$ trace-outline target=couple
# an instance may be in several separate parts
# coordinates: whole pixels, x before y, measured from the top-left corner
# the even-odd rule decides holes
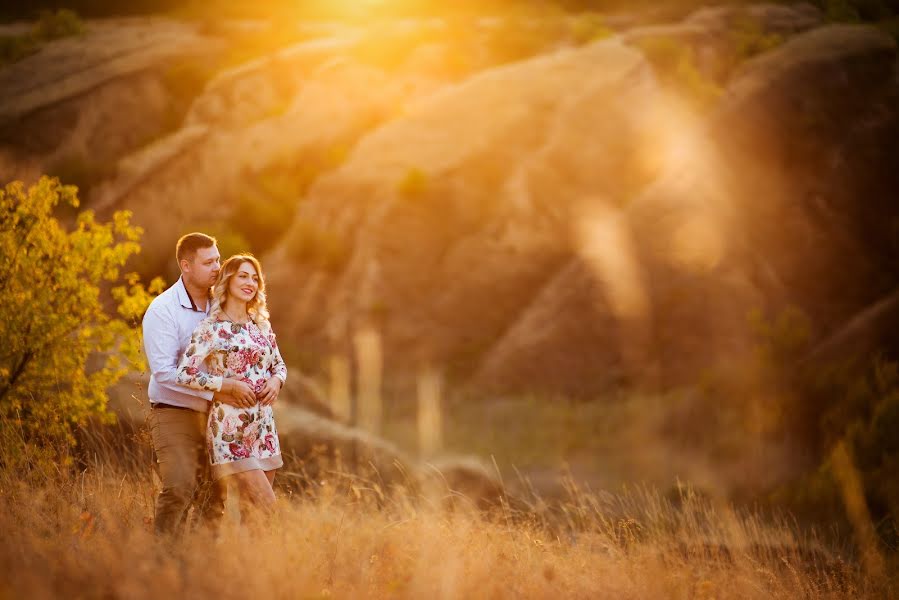
[[[270,511],[276,501],[272,487],[275,471],[283,465],[271,407],[286,380],[286,370],[269,323],[263,274],[258,260],[250,255],[234,255],[221,264],[216,239],[201,233],[190,233],[178,239],[175,253],[182,274],[178,281],[152,301],[143,319],[143,343],[151,373],[148,396],[151,404],[149,421],[158,470],[163,487],[156,505],[155,530],[158,535],[177,534],[198,491],[200,474],[209,473],[217,485],[204,509],[206,517],[215,523],[223,512],[223,494],[229,480],[235,481],[240,492],[242,513],[249,504]]]

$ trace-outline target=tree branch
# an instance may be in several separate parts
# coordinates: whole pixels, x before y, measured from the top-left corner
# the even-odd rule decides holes
[[[0,403],[3,400],[24,372],[33,355],[32,351],[28,350],[23,355],[19,363],[14,370],[6,384],[0,392]]]

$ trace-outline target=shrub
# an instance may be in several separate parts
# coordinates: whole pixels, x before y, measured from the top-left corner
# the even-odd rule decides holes
[[[899,463],[899,444],[895,433],[899,427],[899,362],[876,357],[832,372],[829,377],[804,382],[806,398],[816,401],[822,452],[828,452],[840,442],[845,442],[852,455],[863,482],[865,495],[876,523],[892,526],[890,515],[899,515],[899,485],[891,475]],[[899,540],[896,530],[881,529],[882,536],[889,533],[887,541],[895,545]]]
[[[752,318],[759,342],[757,377],[762,389],[779,397],[781,415],[777,429],[784,435],[799,440],[814,461],[815,467],[797,480],[777,491],[775,500],[809,516],[832,518],[842,512],[842,483],[833,463],[832,454],[835,448],[845,445],[863,484],[863,493],[881,539],[894,547],[899,543],[894,516],[899,508],[899,486],[891,475],[899,465],[899,447],[895,433],[899,425],[899,362],[876,355],[853,356],[822,362],[805,360],[812,336],[810,320],[797,308],[787,308],[770,320],[756,313]]]
[[[75,12],[67,9],[60,9],[54,12],[52,11],[43,11],[40,16],[34,28],[33,33],[36,38],[44,41],[48,41],[83,34],[85,29],[82,21]]]
[[[207,82],[215,75],[218,66],[214,60],[207,59],[205,60],[181,60],[170,65],[162,74],[163,84],[171,96],[170,106],[166,115],[165,122],[166,129],[173,129],[180,125],[187,111],[194,100],[202,91]]]
[[[574,18],[570,27],[571,35],[576,44],[584,44],[594,42],[608,37],[612,35],[612,31],[605,23],[601,15],[594,13],[585,13]]]
[[[861,16],[857,8],[851,0],[823,0],[821,6],[828,20],[838,22],[845,22],[856,23],[861,21]]]
[[[411,167],[397,184],[397,190],[402,197],[409,199],[419,197],[428,189],[429,178],[427,173],[417,167]]]
[[[889,35],[899,44],[899,17],[894,17],[881,21],[877,24],[880,29]]]
[[[285,157],[257,172],[248,174],[238,193],[236,205],[229,222],[232,228],[248,240],[254,252],[262,253],[274,246],[290,226],[293,214],[311,184],[324,172],[334,169],[345,161],[348,151],[346,144],[335,143],[317,152],[311,152],[292,157]]]
[[[227,257],[237,254],[252,252],[254,249],[247,238],[240,232],[235,230],[229,223],[213,222],[197,226],[197,230],[203,231],[216,238],[218,247],[220,251],[223,261]]]
[[[694,50],[689,46],[671,37],[663,36],[659,37],[650,37],[638,40],[636,44],[653,66],[662,81],[676,90],[694,105],[703,110],[711,108],[722,94],[722,89],[715,82],[703,75],[696,63]]]
[[[49,11],[42,12],[40,18],[30,32],[22,35],[10,35],[0,36],[0,65],[16,62],[38,51],[43,43],[54,40],[75,35],[81,35],[84,31],[84,25],[76,13],[66,9],[61,9],[55,12]]]
[[[115,164],[111,161],[96,161],[81,153],[74,153],[65,155],[57,159],[47,167],[48,174],[77,187],[82,196],[86,196],[94,185],[103,180],[115,174]]]
[[[487,32],[485,38],[485,46],[490,58],[490,62],[495,65],[523,60],[550,50],[564,42],[568,36],[568,26],[559,16],[547,16],[543,18],[505,18]]]
[[[117,212],[109,224],[96,221],[91,211],[81,211],[71,232],[52,216],[58,205],[78,206],[76,187],[61,185],[57,179],[44,177],[27,191],[20,181],[8,185],[0,193],[0,253],[5,259],[0,269],[0,393],[0,463],[14,464],[38,446],[50,457],[56,449],[73,443],[73,429],[94,416],[111,419],[106,410],[106,389],[124,374],[127,366],[139,363],[138,338],[124,318],[136,319],[149,301],[149,296],[133,276],[126,287],[116,288],[113,295],[120,315],[116,319],[104,313],[100,288],[119,280],[119,270],[139,249],[140,229],[130,225],[128,212]]]
[[[337,272],[345,265],[350,255],[350,249],[346,242],[335,234],[323,229],[311,221],[299,217],[295,222],[293,227],[288,233],[288,255],[294,261],[327,271]]]
[[[36,52],[39,48],[39,44],[31,35],[6,35],[0,37],[0,65],[16,62]]]
[[[757,19],[745,18],[734,23],[731,33],[731,40],[734,47],[734,56],[733,63],[730,67],[730,71],[743,62],[755,56],[768,51],[778,46],[784,41],[781,35],[765,32]]]
[[[759,361],[762,368],[769,371],[789,368],[808,348],[811,339],[812,325],[807,315],[796,306],[789,306],[770,318],[760,311],[754,311],[749,316],[750,325],[758,342],[756,347]]]

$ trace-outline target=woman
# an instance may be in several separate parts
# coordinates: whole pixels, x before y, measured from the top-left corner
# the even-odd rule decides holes
[[[214,286],[210,315],[197,326],[178,368],[177,380],[180,384],[203,390],[220,391],[235,397],[244,405],[240,408],[214,401],[209,411],[207,423],[207,446],[214,478],[222,485],[230,478],[236,480],[243,504],[247,502],[269,511],[275,502],[272,486],[276,470],[283,465],[271,406],[286,379],[286,369],[271,329],[266,303],[264,279],[259,261],[251,255],[235,255],[225,261]]]

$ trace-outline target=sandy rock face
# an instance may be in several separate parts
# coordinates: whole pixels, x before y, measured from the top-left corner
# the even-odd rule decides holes
[[[296,170],[334,149],[350,146],[359,134],[391,112],[403,96],[379,71],[350,64],[323,65],[310,71],[285,69],[281,63],[270,62],[263,65],[271,71],[262,73],[262,65],[245,70],[250,81],[284,79],[279,90],[269,89],[272,95],[242,101],[222,89],[239,90],[242,70],[222,75],[224,83],[215,81],[196,101],[184,127],[121,161],[118,176],[96,191],[92,201],[105,210],[128,208],[134,212],[134,220],[153,234],[145,243],[142,271],[149,273],[164,271],[171,262],[172,247],[180,234],[193,229],[205,229],[228,220],[240,195],[256,181],[258,173],[272,165],[289,162]],[[226,100],[235,104],[232,108],[241,118],[227,119],[211,107],[223,105]],[[289,198],[294,203],[302,198]]]
[[[785,35],[799,33],[810,29],[820,24],[823,17],[820,10],[808,3],[799,3],[788,6],[780,4],[761,3],[757,4],[708,7],[700,9],[685,19],[686,24],[698,25],[705,28],[723,30],[737,22],[749,20],[754,21],[763,31]]]
[[[113,165],[115,160],[171,126],[172,91],[169,86],[173,64],[199,60],[220,51],[222,46],[217,40],[203,36],[191,25],[159,19],[128,19],[90,22],[85,35],[51,42],[35,54],[0,70],[0,141],[21,165],[36,159],[45,169],[61,163],[80,162],[80,169]],[[8,179],[22,175],[17,163],[1,174]],[[62,165],[63,171],[75,169],[73,165]]]
[[[896,211],[882,201],[895,182],[889,154],[878,150],[895,144],[895,48],[889,39],[871,29],[834,27],[799,35],[739,70],[713,118],[699,117],[660,92],[641,57],[613,41],[489,71],[427,101],[417,111],[366,136],[345,166],[319,183],[297,216],[349,241],[349,255],[342,267],[328,272],[294,263],[285,247],[272,254],[282,286],[276,293],[281,331],[321,352],[348,352],[347,337],[365,322],[382,330],[388,371],[433,362],[446,365],[479,386],[505,391],[536,389],[590,395],[615,382],[647,380],[669,386],[691,382],[710,370],[746,359],[756,342],[748,316],[753,310],[777,311],[794,302],[819,323],[835,323],[884,293],[876,284],[889,236],[879,219],[858,206],[858,196],[870,197],[889,222]]]
[[[678,161],[627,206],[624,233],[631,240],[632,264],[602,262],[592,271],[581,262],[571,264],[544,289],[517,324],[491,352],[478,375],[479,381],[512,390],[522,387],[516,375],[527,372],[528,383],[545,382],[543,389],[583,393],[599,391],[602,383],[636,371],[665,386],[689,383],[710,369],[746,358],[756,342],[747,317],[753,309],[775,314],[789,304],[803,308],[821,336],[886,293],[897,257],[884,223],[896,221],[897,208],[889,199],[897,184],[894,160],[899,121],[896,108],[896,48],[888,37],[868,28],[830,27],[803,34],[745,66],[736,76],[714,118],[681,129],[681,139],[693,132]],[[644,311],[637,319],[614,317],[615,290],[630,281],[642,292],[631,300]],[[614,213],[601,216],[606,224],[623,218]]]
[[[775,51],[746,64],[734,80],[710,126],[732,170],[732,185],[741,202],[749,244],[759,252],[777,283],[778,298],[801,305],[825,330],[846,320],[851,314],[890,291],[889,285],[896,272],[895,231],[889,228],[899,214],[894,198],[899,181],[895,158],[899,143],[899,81],[896,77],[897,49],[894,41],[874,28],[858,26],[827,26],[797,37]]]
[[[140,268],[147,274],[168,270],[173,243],[182,232],[221,223],[232,228],[244,187],[260,186],[260,174],[288,158],[287,172],[317,164],[305,187],[289,199],[282,221],[288,230],[265,257],[275,328],[284,347],[305,359],[351,353],[354,334],[366,326],[381,331],[387,378],[408,376],[426,364],[444,368],[454,379],[488,389],[590,395],[622,382],[652,381],[671,386],[695,381],[705,371],[745,357],[755,343],[746,314],[798,304],[825,335],[876,299],[888,296],[896,279],[895,223],[899,132],[896,44],[887,36],[867,27],[816,26],[821,16],[811,7],[763,6],[701,10],[677,25],[632,30],[620,37],[487,70],[451,86],[413,71],[390,75],[344,58],[324,59],[351,42],[339,36],[294,47],[217,76],[195,101],[182,127],[150,144],[138,144],[144,124],[105,119],[111,105],[157,130],[153,115],[168,102],[158,74],[167,52],[208,44],[188,27],[164,24],[154,33],[122,39],[98,26],[117,56],[91,45],[81,68],[68,63],[58,90],[48,74],[23,85],[21,64],[0,73],[11,89],[0,101],[0,115],[9,127],[46,121],[27,142],[53,158],[72,148],[110,156],[126,148],[113,178],[94,190],[90,202],[102,212],[128,207],[147,232]],[[733,29],[748,19],[759,29],[750,34],[783,36],[776,44],[719,80],[725,92],[712,114],[698,114],[668,92],[635,41],[672,36],[689,44],[734,43]],[[40,169],[40,161],[8,149],[0,154],[5,169]],[[439,62],[436,49],[426,47],[410,64]],[[30,60],[47,60],[59,51],[52,44]],[[319,158],[337,155],[324,169]]]
[[[707,123],[701,146],[692,149],[693,160],[665,176],[629,207],[630,220],[652,307],[652,352],[664,384],[694,380],[703,369],[745,357],[757,341],[751,329],[748,314],[758,309],[772,316],[791,304],[804,310],[817,334],[822,336],[889,290],[888,261],[895,262],[895,250],[887,250],[889,235],[882,226],[883,220],[894,222],[898,210],[886,199],[898,183],[889,148],[895,148],[899,119],[896,109],[896,45],[873,28],[829,27],[802,34],[748,64],[737,73],[717,111]]]
[[[684,67],[682,53],[687,52],[688,60],[704,77],[718,85],[724,85],[729,80],[735,65],[754,55],[765,51],[791,37],[821,25],[824,19],[819,10],[810,4],[783,5],[773,4],[750,4],[746,5],[716,6],[699,9],[680,22],[632,28],[622,35],[626,42],[647,51],[660,62],[663,70],[678,70]]]
[[[580,259],[571,259],[539,292],[517,321],[489,351],[475,376],[476,385],[509,393],[558,393],[570,396],[581,396],[600,391],[626,380],[617,321],[609,309],[601,283],[592,269]]]
[[[354,330],[370,320],[382,327],[388,368],[402,369],[433,360],[468,374],[570,254],[572,209],[580,203],[621,202],[638,187],[646,168],[638,147],[646,134],[633,107],[648,107],[657,90],[642,56],[613,40],[487,71],[426,100],[402,117],[365,136],[343,167],[314,186],[297,219],[312,223],[353,245],[344,267],[336,272],[320,273],[302,264],[291,267],[289,240],[304,233],[298,228],[287,234],[285,245],[269,257],[279,275],[271,277],[279,333],[340,352]],[[625,131],[633,134],[604,148],[602,135]]]
[[[354,37],[347,35],[300,43],[228,70],[218,75],[208,83],[202,95],[195,100],[186,119],[186,124],[213,124],[224,126],[238,127],[264,118],[274,112],[282,111],[304,82],[303,75],[310,73],[321,64],[350,46],[354,41]]]

